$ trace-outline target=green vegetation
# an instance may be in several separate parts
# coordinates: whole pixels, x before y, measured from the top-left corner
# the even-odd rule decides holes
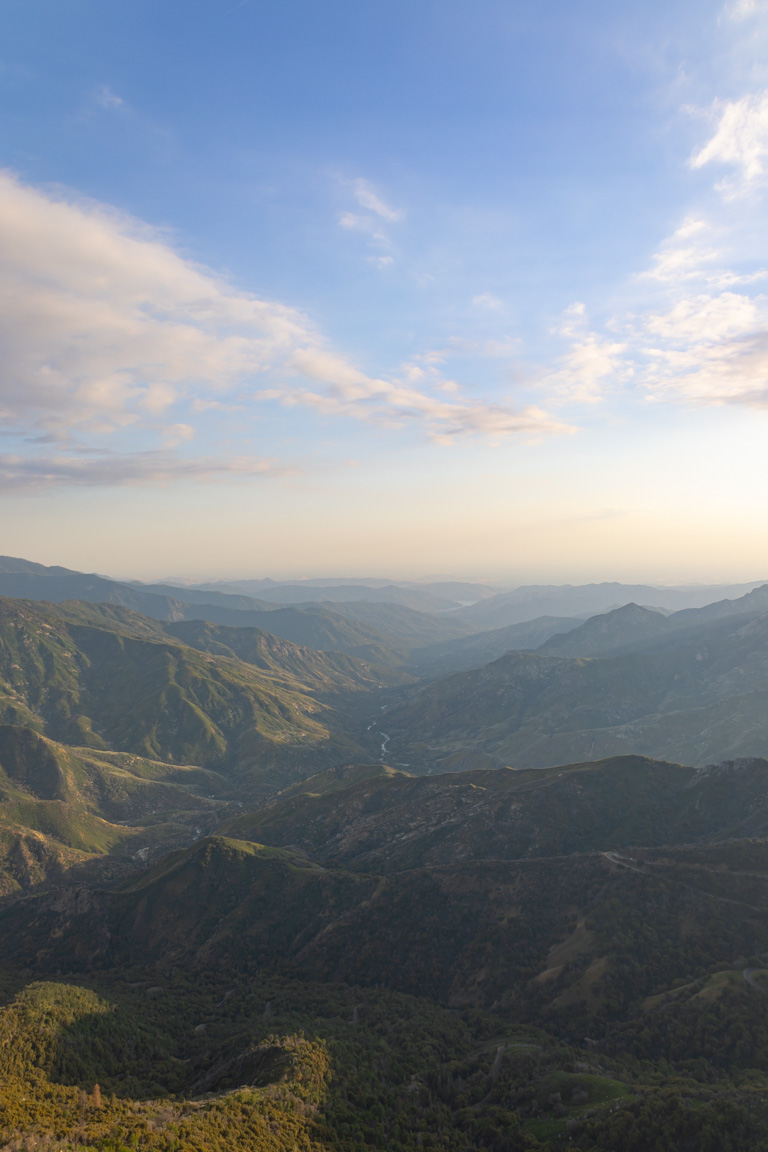
[[[370,674],[347,658],[345,669],[339,667],[339,658],[314,653],[312,659],[282,642],[283,672],[277,675],[274,641],[272,665],[264,672],[253,663],[200,651],[167,636],[157,624],[123,609],[84,605],[52,606],[0,599],[0,721],[28,726],[65,743],[111,749],[180,764],[199,764],[211,768],[242,769],[255,762],[285,759],[286,749],[299,761],[310,747],[316,758],[347,759],[355,746],[344,736],[330,733],[331,710],[315,696],[320,685],[328,692],[370,684]],[[313,682],[307,687],[294,674],[303,669]]]
[[[193,978],[181,970],[160,968],[27,984],[11,995],[0,1015],[0,1139],[5,1147],[84,1148],[220,1151],[228,1148],[351,1152],[485,1149],[515,1152],[570,1148],[581,1152],[654,1149],[763,1150],[766,1144],[766,1075],[754,1072],[739,1083],[724,1077],[708,1084],[665,1065],[663,1070],[565,1044],[540,1029],[516,1029],[490,1014],[448,1012],[429,1002],[379,989],[295,981],[269,973],[201,973]]]
[[[200,623],[183,624],[191,644],[164,630],[166,626],[115,605],[74,603],[55,605],[0,599],[0,895],[7,895],[75,873],[104,880],[117,877],[126,866],[200,837],[245,799],[254,800],[322,767],[355,759],[361,750],[348,735],[334,705],[379,685],[367,665],[343,654],[315,652],[251,629],[231,629]]]
[[[212,827],[231,806],[218,798],[227,786],[222,776],[200,768],[165,764],[125,753],[68,747],[50,740],[28,728],[0,724],[0,895],[6,895],[62,878],[70,869],[106,879],[129,867],[133,856],[138,859],[186,842],[199,830]]]
[[[434,777],[415,774],[438,747],[425,741],[414,769],[369,762],[353,737],[382,677],[373,660],[309,650],[253,629],[192,620],[162,623],[113,605],[0,602],[0,1043],[0,1148],[15,1149],[187,1152],[542,1152],[768,1152],[768,760],[741,760],[702,770],[638,756],[620,756],[536,771],[488,767],[513,730],[536,745],[545,712],[552,741],[601,728],[618,692],[628,715],[656,692],[703,707],[717,731],[725,703],[701,703],[750,648],[750,676],[759,668],[760,621],[741,628],[740,650],[721,620],[722,643],[694,666],[679,646],[652,675],[648,662],[515,658],[414,694],[383,721],[394,736],[407,717],[457,763],[483,767]],[[381,604],[381,627],[398,625],[410,609]],[[641,634],[667,629],[638,611],[628,621]],[[578,716],[556,711],[571,683]],[[676,718],[682,740],[693,712],[682,707]],[[355,627],[355,606],[336,618]]]

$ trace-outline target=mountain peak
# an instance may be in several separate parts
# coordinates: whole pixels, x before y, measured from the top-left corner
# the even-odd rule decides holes
[[[588,656],[602,656],[664,633],[668,630],[667,617],[660,611],[632,602],[592,617],[579,627],[567,633],[557,635],[546,641],[537,651],[547,655]]]

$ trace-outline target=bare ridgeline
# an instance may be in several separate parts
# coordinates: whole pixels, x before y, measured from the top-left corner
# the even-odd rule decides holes
[[[472,582],[359,580],[145,585],[2,558],[0,562],[0,952],[2,976],[0,1147],[57,1149],[370,1150],[735,1150],[768,1150],[768,584],[678,590],[615,584],[507,589]]]

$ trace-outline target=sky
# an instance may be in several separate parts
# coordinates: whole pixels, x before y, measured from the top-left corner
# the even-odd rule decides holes
[[[649,0],[641,6],[597,0],[386,0],[5,0],[0,24],[0,553],[123,577],[474,576],[520,583],[615,579],[673,583],[768,579],[768,1]]]

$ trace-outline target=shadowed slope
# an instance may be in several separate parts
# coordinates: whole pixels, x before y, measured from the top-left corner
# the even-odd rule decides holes
[[[684,632],[665,639],[660,650],[603,658],[568,658],[538,654],[510,654],[479,670],[457,674],[423,688],[386,714],[391,759],[419,770],[448,767],[464,754],[486,753],[502,766],[539,767],[629,753],[676,761],[702,763],[768,753],[768,713],[764,705],[768,688],[768,615],[718,620],[692,635]]]
[[[417,778],[380,765],[328,771],[295,785],[258,812],[239,815],[225,827],[228,834],[269,844],[298,847],[324,863],[377,871],[441,865],[463,860],[528,858],[638,846],[721,839],[736,836],[768,836],[768,760],[744,760],[701,769],[630,756],[543,770],[480,770]]]

